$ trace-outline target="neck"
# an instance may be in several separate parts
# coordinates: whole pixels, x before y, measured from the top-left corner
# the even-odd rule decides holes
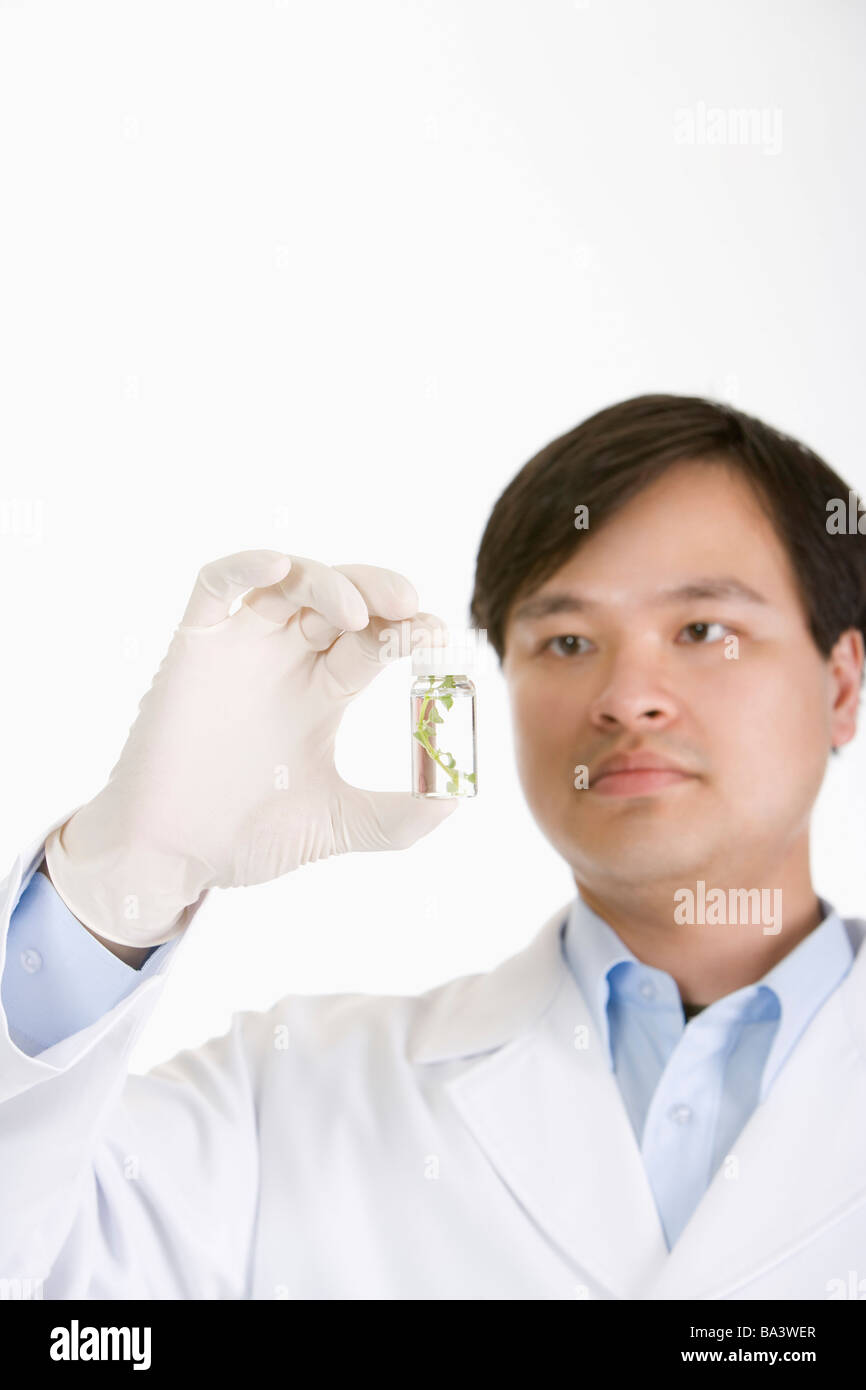
[[[823,913],[809,875],[808,841],[791,857],[757,871],[741,866],[723,878],[709,870],[689,876],[640,884],[581,881],[575,873],[575,883],[582,899],[597,915],[609,924],[637,959],[674,977],[684,1003],[702,1006],[759,980],[821,922]],[[748,897],[739,887],[749,884]],[[691,894],[683,895],[684,880]]]

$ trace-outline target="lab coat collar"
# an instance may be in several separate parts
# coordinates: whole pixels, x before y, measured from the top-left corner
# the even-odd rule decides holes
[[[428,993],[409,1037],[409,1056],[419,1065],[469,1059],[467,1067],[444,1077],[442,1086],[492,1165],[543,1233],[574,1268],[574,1296],[631,1297],[662,1263],[668,1248],[633,1130],[587,1005],[563,954],[562,935],[571,905],[570,899],[546,921],[529,945],[490,973],[466,977]]]
[[[565,959],[561,941],[570,902],[550,917],[526,948],[492,971],[443,985],[425,996],[410,1037],[410,1056],[421,1065],[466,1058],[467,1066],[443,1071],[442,1087],[493,1168],[532,1220],[574,1269],[575,1297],[592,1290],[600,1297],[680,1299],[735,1297],[751,1280],[786,1259],[866,1200],[866,948],[858,951],[851,969],[812,1019],[763,1102],[754,1110],[672,1250],[668,1250],[640,1151],[589,1007]],[[859,948],[865,924],[845,922]]]
[[[739,1289],[760,1271],[766,1271],[819,1239],[826,1230],[866,1201],[866,947],[859,947],[850,970],[813,1017],[775,1079],[769,1094],[754,1110],[652,1284],[651,1298],[737,1297]],[[844,923],[862,943],[864,924],[858,920]],[[847,1272],[826,1268],[826,1282]]]
[[[503,1045],[536,1022],[550,1003],[568,969],[562,953],[562,933],[572,900],[554,911],[529,943],[490,972],[469,975],[430,990],[422,997],[408,1037],[408,1055],[414,1063],[434,1063],[485,1052]]]

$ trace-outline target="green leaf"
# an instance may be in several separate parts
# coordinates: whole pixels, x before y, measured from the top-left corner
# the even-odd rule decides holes
[[[451,782],[448,784],[447,791],[451,794],[458,795],[458,788],[456,782]]]
[[[474,784],[476,781],[476,774],[466,774],[466,780]]]
[[[437,710],[433,709],[431,713],[431,720],[436,723],[443,723],[444,721],[443,716],[440,715]]]
[[[450,695],[446,695],[441,697],[441,701],[446,709],[450,709],[453,705],[454,697]]]

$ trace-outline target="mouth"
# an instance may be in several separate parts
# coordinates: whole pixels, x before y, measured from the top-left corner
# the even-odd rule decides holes
[[[646,796],[694,780],[693,774],[683,772],[674,768],[641,768],[629,770],[618,770],[601,774],[592,785],[591,789],[604,797]]]

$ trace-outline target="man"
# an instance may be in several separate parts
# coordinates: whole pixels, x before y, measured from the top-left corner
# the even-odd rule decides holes
[[[333,739],[344,705],[382,666],[380,636],[395,621],[435,625],[406,580],[388,571],[248,551],[205,568],[105,790],[22,854],[4,886],[3,936],[14,908],[3,974],[2,1261],[4,1270],[44,1281],[46,1297],[531,1299],[836,1298],[866,1274],[866,924],[842,920],[810,885],[809,819],[830,751],[854,737],[864,662],[866,541],[830,520],[849,487],[809,450],[739,411],[700,399],[648,395],[601,411],[532,458],[496,502],[480,546],[470,615],[499,654],[512,708],[521,783],[538,824],[572,869],[577,893],[520,952],[490,973],[454,980],[419,997],[286,997],[266,1013],[234,1015],[229,1032],[139,1078],[124,1063],[186,929],[212,887],[261,882],[336,852],[408,846],[455,806],[348,787],[333,769]],[[48,980],[52,952],[66,964]]]

